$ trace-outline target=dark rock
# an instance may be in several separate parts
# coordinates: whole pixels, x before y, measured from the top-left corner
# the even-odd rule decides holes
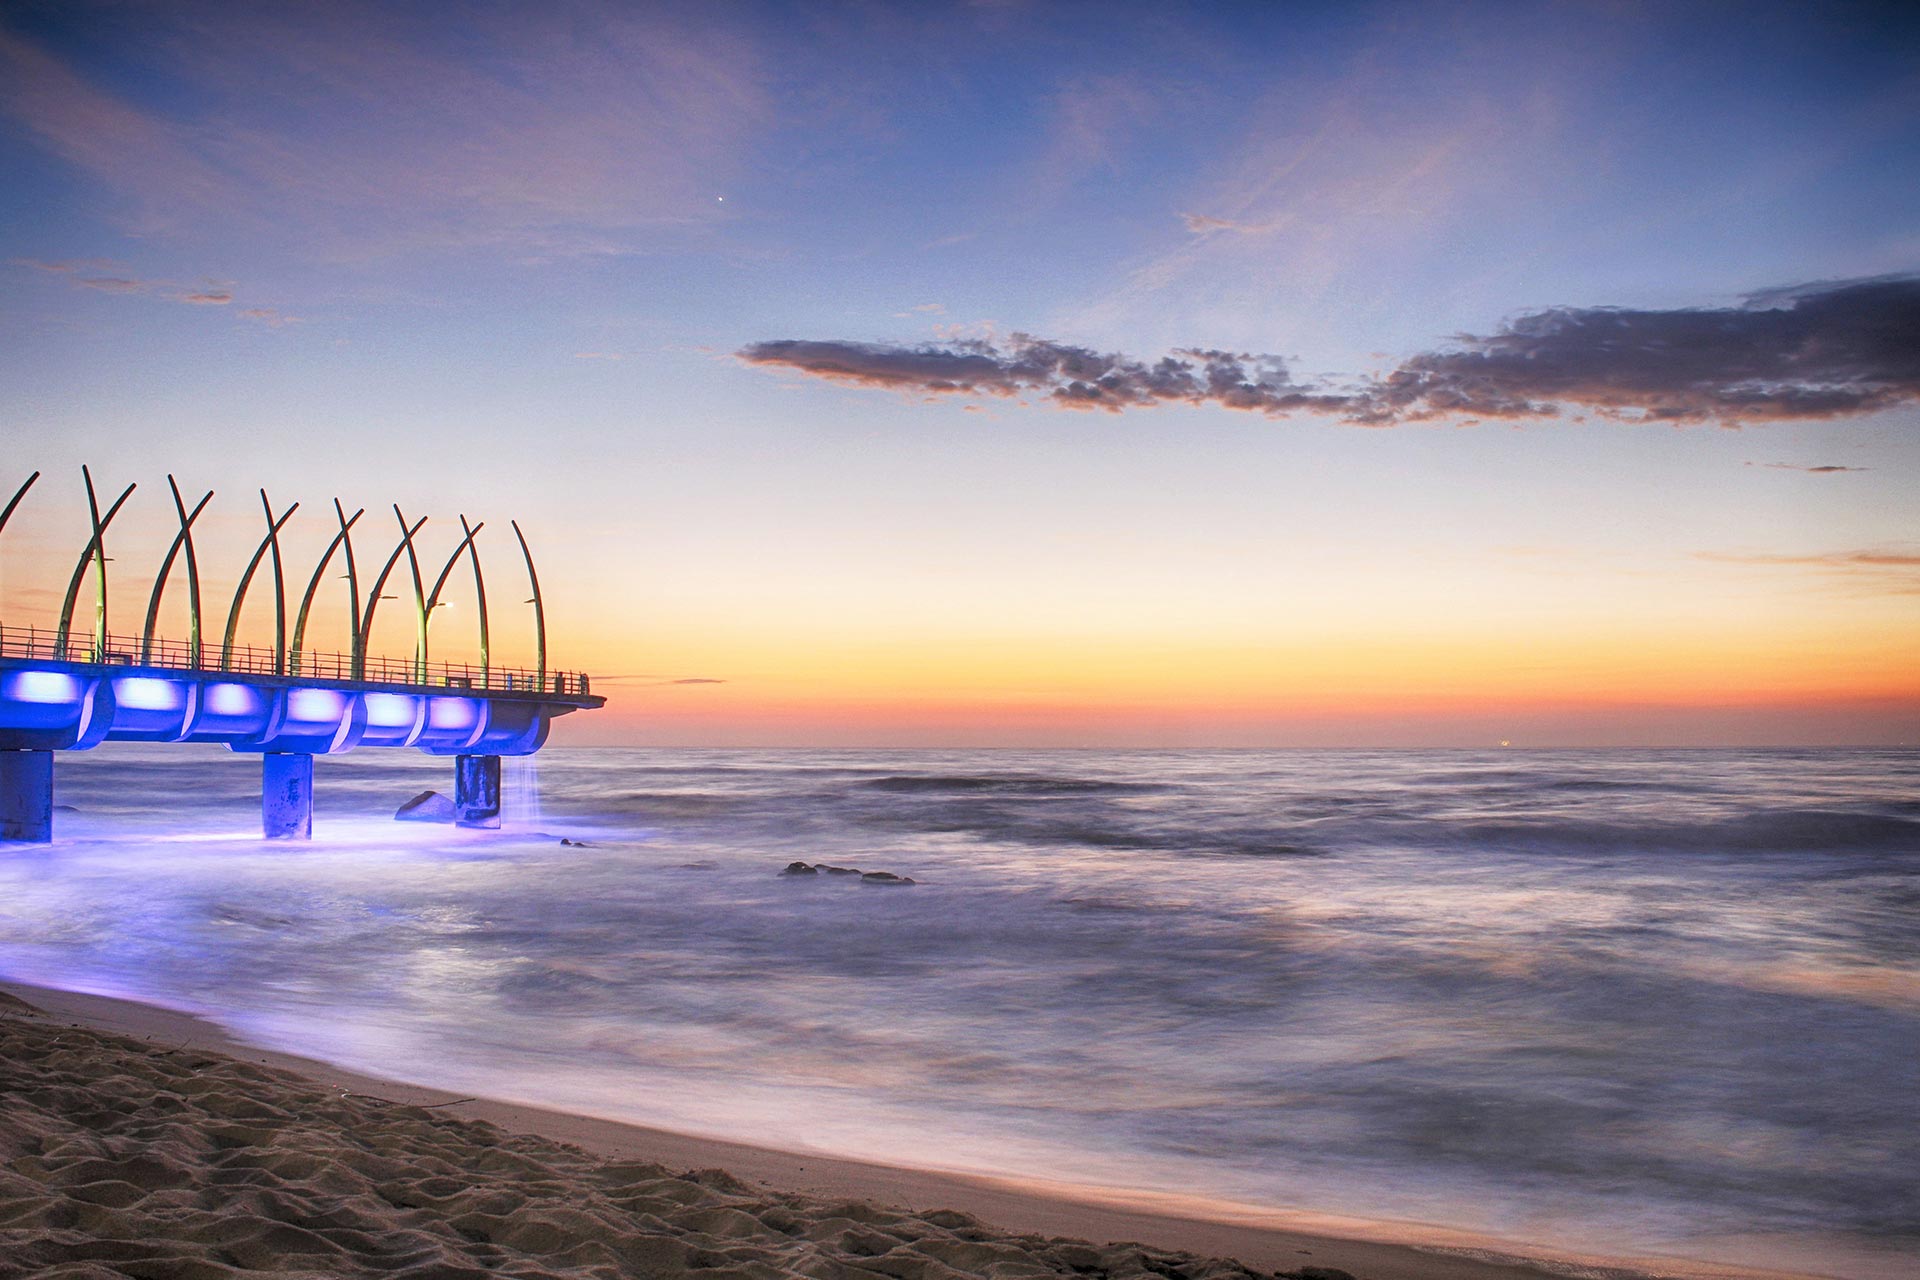
[[[912,878],[899,876],[889,872],[867,872],[862,875],[862,883],[886,886],[905,885],[912,885],[916,883]]]
[[[816,870],[829,875],[842,876],[858,876],[862,874],[857,868],[840,867],[827,864],[817,864]]]
[[[75,806],[68,804],[56,804],[52,806],[52,812],[63,813],[78,813],[79,809]]]
[[[589,842],[562,837],[560,841],[561,846],[577,848],[582,848],[593,847]]]
[[[1357,1280],[1352,1274],[1340,1269],[1308,1265],[1289,1272],[1275,1272],[1277,1280]]]
[[[812,876],[818,874],[817,868],[802,861],[796,861],[789,864],[780,874],[784,876]]]
[[[452,823],[455,815],[453,802],[442,794],[430,790],[421,793],[401,805],[395,814],[395,819],[403,821]]]

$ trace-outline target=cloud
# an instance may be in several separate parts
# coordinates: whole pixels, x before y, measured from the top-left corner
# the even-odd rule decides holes
[[[1105,73],[1063,83],[1041,110],[1042,145],[1032,171],[1040,191],[1055,194],[1097,172],[1115,170],[1124,162],[1130,138],[1162,113],[1167,85],[1133,75]]]
[[[105,274],[125,270],[110,262],[98,259],[51,261],[27,258],[10,259],[13,265],[62,276],[76,287],[113,294],[151,296],[178,303],[201,306],[227,306],[235,300],[231,288],[215,285],[189,286],[166,280],[138,278],[128,274]]]
[[[1252,235],[1262,234],[1276,230],[1285,225],[1283,220],[1268,222],[1246,222],[1183,211],[1179,216],[1188,231],[1198,235],[1206,235],[1218,232],[1229,232]]]
[[[42,146],[123,197],[126,220],[140,233],[265,235],[293,241],[309,254],[363,258],[430,247],[508,246],[528,255],[634,252],[643,233],[697,225],[727,216],[712,191],[742,166],[751,144],[773,123],[756,38],[747,24],[711,20],[659,6],[496,6],[466,16],[456,41],[433,10],[352,0],[320,5],[230,7],[215,0],[185,0],[111,15],[132,67],[102,65],[77,46],[0,29],[0,110]]]
[[[249,307],[241,310],[238,314],[248,319],[271,328],[278,328],[303,322],[298,317],[286,314],[274,308],[266,307]]]
[[[1897,277],[1811,285],[1750,296],[1743,307],[1657,311],[1610,308],[1559,308],[1522,316],[1491,337],[1463,336],[1452,350],[1421,354],[1403,363],[1369,392],[1370,414],[1389,421],[1451,415],[1529,419],[1557,414],[1566,406],[1629,420],[1734,423],[1832,418],[1873,412],[1920,398],[1920,278]]]
[[[626,673],[628,674],[596,675],[592,678],[596,685],[631,687],[654,687],[716,685],[728,683],[727,679],[704,677],[672,678],[650,673]]]
[[[42,146],[74,166],[127,192],[166,193],[169,205],[205,209],[217,206],[228,183],[190,144],[180,129],[98,89],[51,52],[0,27],[0,112],[15,117]],[[155,220],[145,216],[140,221],[151,227]]]
[[[1805,567],[1846,570],[1920,570],[1920,554],[1880,549],[1861,549],[1818,553],[1769,554],[1702,553],[1704,558],[1722,562],[1758,565]]]
[[[1852,595],[1875,596],[1920,596],[1920,549],[1884,546],[1805,553],[1756,553],[1700,552],[1697,557],[1707,561],[1753,568],[1799,570],[1824,579],[1830,587]]]
[[[737,353],[747,363],[790,368],[825,379],[855,385],[940,394],[1012,396],[1036,394],[1064,407],[1121,410],[1167,403],[1212,404],[1279,415],[1300,410],[1341,411],[1348,399],[1291,384],[1279,358],[1211,350],[1180,350],[1150,363],[1017,333],[1002,343],[984,339],[957,339],[908,347],[839,341],[778,340],[754,344]]]
[[[1480,260],[1470,251],[1488,242],[1503,264],[1539,247],[1523,238],[1540,220],[1538,195],[1604,162],[1589,151],[1576,154],[1552,144],[1557,98],[1567,93],[1566,55],[1547,41],[1514,36],[1495,76],[1489,58],[1461,45],[1473,23],[1374,24],[1353,47],[1325,50],[1261,84],[1260,92],[1186,116],[1198,165],[1157,175],[1167,192],[1165,215],[1178,218],[1185,234],[1152,239],[1139,255],[1107,273],[1108,287],[1063,312],[1063,320],[1079,329],[1140,331],[1172,346],[1199,323],[1234,347],[1265,342],[1286,350],[1333,341],[1365,350],[1347,331],[1394,324],[1407,313],[1403,302],[1443,245],[1454,274],[1450,288]]]
[[[1779,462],[1757,464],[1749,462],[1748,466],[1760,465],[1768,469],[1780,469],[1819,475],[1870,471],[1871,468],[1837,465],[1807,465]]]
[[[1920,400],[1920,277],[1895,277],[1819,284],[1751,296],[1742,307],[1656,311],[1615,308],[1558,308],[1522,315],[1491,336],[1462,335],[1448,348],[1415,355],[1384,375],[1350,386],[1294,381],[1278,357],[1188,348],[1150,362],[1019,333],[1004,342],[966,338],[914,345],[792,339],[755,342],[736,353],[747,364],[787,368],[835,382],[939,395],[1039,395],[1057,406],[1118,411],[1169,403],[1210,404],[1280,417],[1305,412],[1376,427],[1441,418],[1539,419],[1583,412],[1629,422],[1720,423],[1836,418],[1873,412]]]

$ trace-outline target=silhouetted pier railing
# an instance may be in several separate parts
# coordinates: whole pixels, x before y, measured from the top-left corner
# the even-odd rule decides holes
[[[34,659],[84,665],[156,668],[216,675],[229,674],[414,687],[438,687],[506,693],[546,693],[570,698],[592,695],[587,673],[547,671],[455,662],[365,656],[358,660],[346,653],[293,651],[283,655],[271,647],[237,644],[223,657],[221,644],[202,644],[196,663],[190,643],[171,640],[109,635],[102,646],[92,634],[69,634],[63,646],[55,630],[0,625],[0,658]]]

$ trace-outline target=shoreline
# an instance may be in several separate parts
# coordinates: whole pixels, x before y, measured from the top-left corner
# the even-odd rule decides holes
[[[244,1042],[205,1018],[138,1001],[37,986],[0,977],[0,990],[37,1007],[52,1018],[99,1031],[273,1067],[341,1095],[433,1109],[434,1113],[573,1145],[607,1161],[651,1163],[675,1169],[718,1169],[766,1191],[892,1207],[918,1214],[950,1209],[971,1215],[993,1230],[1025,1236],[1065,1237],[1107,1244],[1125,1241],[1207,1257],[1234,1259],[1256,1270],[1279,1272],[1308,1267],[1334,1268],[1365,1280],[1630,1280],[1643,1276],[1703,1280],[1815,1280],[1821,1273],[1740,1267],[1665,1257],[1596,1257],[1490,1240],[1430,1224],[1364,1222],[1300,1212],[1269,1211],[1153,1193],[1060,1185],[902,1167],[697,1136],[497,1099],[466,1097],[435,1088],[360,1073]]]

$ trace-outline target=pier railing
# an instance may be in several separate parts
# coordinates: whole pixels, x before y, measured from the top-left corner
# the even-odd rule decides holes
[[[193,647],[180,641],[109,635],[99,644],[94,635],[69,635],[63,644],[56,630],[0,626],[0,658],[36,659],[82,665],[159,668],[209,675],[232,674],[417,687],[430,686],[491,692],[548,693],[566,697],[591,695],[589,676],[581,672],[544,671],[458,662],[428,661],[293,650],[284,654],[271,647],[236,644],[223,656],[220,645],[204,645],[195,662]]]

